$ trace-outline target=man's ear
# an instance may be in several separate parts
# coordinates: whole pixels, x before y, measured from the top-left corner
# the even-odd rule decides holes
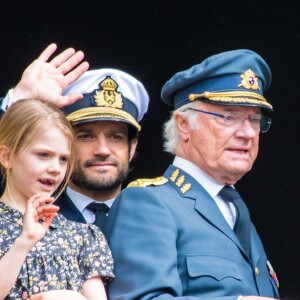
[[[10,156],[10,150],[7,146],[3,145],[1,145],[0,148],[0,163],[4,168],[9,169],[11,167]]]
[[[180,113],[176,113],[175,115],[174,113],[174,120],[177,130],[179,136],[185,141],[189,139],[190,131],[189,121],[187,118],[187,117]]]
[[[130,146],[129,161],[131,161],[134,156],[136,149],[138,141],[138,139],[137,138],[133,138],[131,141],[129,146]]]

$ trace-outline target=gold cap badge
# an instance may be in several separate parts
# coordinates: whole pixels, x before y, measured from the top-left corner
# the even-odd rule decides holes
[[[241,74],[241,83],[237,86],[239,87],[243,87],[246,89],[260,90],[260,88],[258,84],[258,80],[254,73],[251,69],[249,69],[243,74]]]
[[[122,97],[121,93],[116,92],[116,90],[118,86],[116,82],[109,76],[108,76],[99,84],[99,88],[101,85],[102,89],[103,90],[97,90],[95,96],[94,96],[96,104],[99,106],[104,107],[109,107],[122,109],[123,105]]]

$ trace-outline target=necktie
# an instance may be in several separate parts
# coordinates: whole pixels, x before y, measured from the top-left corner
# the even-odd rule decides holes
[[[234,227],[234,231],[236,235],[248,256],[250,258],[250,217],[249,212],[244,202],[236,190],[229,186],[224,186],[219,194],[225,202],[226,201],[231,202],[236,206],[237,216]]]
[[[97,225],[103,232],[105,225],[107,216],[106,215],[109,210],[109,207],[105,204],[101,203],[97,203],[93,202],[94,203],[90,203],[86,208],[94,212],[95,216],[95,220],[93,224]]]

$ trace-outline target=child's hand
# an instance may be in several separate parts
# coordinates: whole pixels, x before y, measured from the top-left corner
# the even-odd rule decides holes
[[[45,234],[51,223],[53,217],[57,216],[57,212],[59,209],[59,207],[52,204],[51,203],[55,200],[51,197],[46,197],[39,195],[34,195],[28,200],[23,220],[23,226],[22,233],[20,237],[22,237],[28,241],[28,246],[32,248],[39,240],[43,238]]]

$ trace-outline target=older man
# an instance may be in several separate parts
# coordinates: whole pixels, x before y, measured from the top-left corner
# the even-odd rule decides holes
[[[164,102],[174,107],[174,112],[164,128],[165,149],[175,155],[175,159],[163,176],[153,179],[140,179],[134,182],[120,194],[110,211],[106,232],[115,261],[115,278],[109,286],[109,296],[110,300],[121,299],[168,299],[172,298],[191,299],[235,300],[240,299],[271,299],[278,298],[278,279],[266,255],[259,237],[252,223],[246,206],[233,185],[251,169],[258,153],[259,135],[268,131],[272,120],[265,114],[272,110],[272,105],[263,97],[263,92],[269,88],[271,80],[271,73],[267,64],[258,54],[248,50],[237,50],[222,53],[211,57],[188,70],[178,73],[166,83],[162,90],[162,98]]]

